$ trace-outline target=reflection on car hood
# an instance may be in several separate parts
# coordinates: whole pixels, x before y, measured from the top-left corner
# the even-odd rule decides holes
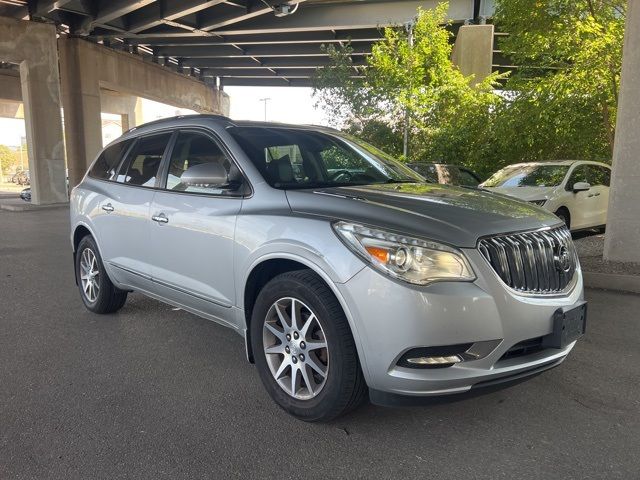
[[[455,245],[461,247],[475,247],[479,237],[494,234],[535,229],[560,224],[557,217],[528,203],[480,190],[434,184],[407,184],[394,184],[324,188],[313,190],[287,190],[287,196],[293,212],[362,223]]]
[[[503,194],[527,201],[546,199],[550,196],[556,187],[545,187],[523,186],[521,187],[485,187],[486,190]]]

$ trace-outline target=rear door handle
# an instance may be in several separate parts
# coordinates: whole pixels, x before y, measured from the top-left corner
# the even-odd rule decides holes
[[[102,209],[107,212],[112,212],[114,211],[114,207],[110,204],[112,203],[108,203],[108,204],[102,206]]]
[[[151,216],[152,220],[158,223],[168,223],[169,219],[167,218],[165,214],[161,213],[162,214]]]

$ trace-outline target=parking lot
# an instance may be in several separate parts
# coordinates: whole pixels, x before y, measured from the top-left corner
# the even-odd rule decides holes
[[[640,390],[638,379],[640,360],[640,297],[588,289],[589,315],[588,333],[563,365],[525,383],[474,397],[462,396],[420,407],[393,409],[367,406],[329,424],[305,424],[279,410],[264,391],[254,368],[246,363],[242,341],[233,331],[134,293],[119,314],[107,317],[92,315],[82,305],[74,283],[68,235],[68,209],[58,208],[18,213],[0,211],[0,478],[109,478],[420,478],[525,479],[532,478],[593,479],[638,478],[640,474]]]

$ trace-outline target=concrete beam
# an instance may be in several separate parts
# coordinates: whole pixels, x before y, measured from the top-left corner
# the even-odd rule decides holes
[[[164,0],[164,2],[154,3],[131,13],[126,16],[124,21],[129,32],[137,33],[154,27],[162,24],[168,21],[175,21],[182,17],[193,14],[211,7],[225,2],[225,0],[211,0],[207,1],[199,0]]]
[[[260,59],[249,57],[244,58],[232,58],[222,59],[210,58],[200,59],[196,58],[192,59],[187,58],[183,60],[183,67],[210,68],[314,68],[320,66],[326,66],[331,64],[329,57],[301,57],[265,58]],[[366,63],[363,56],[353,58],[353,66],[364,66]]]
[[[311,56],[328,56],[328,53],[322,48],[320,44],[293,44],[289,45],[281,44],[279,45],[255,45],[239,47],[230,45],[208,46],[184,46],[162,47],[155,49],[155,54],[160,57],[201,58],[230,58],[253,57],[288,57]],[[372,44],[367,43],[358,43],[351,46],[354,55],[365,54],[371,53]]]
[[[107,2],[100,2],[105,6],[97,11],[93,19],[95,24],[105,24],[111,21],[152,3],[156,0],[138,0],[134,1],[130,0],[111,0]]]
[[[270,14],[273,12],[272,8],[268,7],[261,2],[255,2],[255,6],[252,8],[247,8],[246,12],[239,15],[235,12],[222,17],[215,13],[207,15],[203,15],[199,22],[199,28],[204,31],[210,31],[249,20],[266,14]],[[305,2],[305,0],[289,0],[288,4],[293,5]],[[267,1],[272,5],[276,5],[281,2],[270,0]]]
[[[211,69],[203,69],[202,74],[205,77],[218,77],[222,76],[227,77],[265,77],[269,78],[278,77],[312,77],[316,74],[317,70],[316,68],[283,68],[279,69],[259,68],[213,68]]]
[[[184,36],[158,36],[158,34],[141,34],[127,39],[128,43],[138,45],[169,46],[198,46],[235,45],[241,46],[246,45],[271,45],[292,44],[335,43],[349,41],[353,43],[362,42],[373,42],[379,40],[383,37],[383,31],[376,28],[372,29],[329,31],[293,32],[283,33],[271,33],[259,35],[255,34],[218,36],[195,36],[191,34]]]
[[[258,18],[245,19],[235,29],[233,24],[221,24],[215,15],[211,14],[210,20],[204,14],[200,27],[204,30],[210,30],[220,35],[249,34],[279,33],[321,30],[334,30],[372,28],[400,25],[414,18],[419,7],[425,9],[433,9],[439,4],[439,0],[396,0],[392,1],[348,3],[344,4],[333,3],[325,4],[302,4],[297,14],[282,18],[278,18],[273,15],[265,15]],[[449,20],[459,21],[473,18],[473,0],[450,0]]]
[[[42,0],[35,2],[35,11],[33,12],[34,16],[37,15],[46,15],[50,13],[55,10],[63,8],[72,1],[70,0]]]
[[[622,70],[616,126],[616,131],[612,165],[613,169],[610,190],[607,225],[604,249],[604,259],[614,261],[640,263],[640,190],[638,186],[640,179],[640,162],[637,155],[640,150],[640,100],[637,93],[640,88],[640,25],[640,2],[630,1],[627,8]]]
[[[44,204],[59,203],[67,201],[66,179],[62,130],[59,76],[55,26],[0,17],[0,59],[20,65],[21,96],[24,103],[29,165],[32,189],[32,203],[37,205]]]
[[[223,82],[224,86],[253,86],[276,87],[313,87],[312,80],[309,78],[293,78],[289,79],[281,78],[253,78],[231,77],[223,77]]]
[[[494,27],[491,23],[487,25],[466,25],[461,27],[458,31],[452,53],[452,62],[457,65],[460,70],[465,76],[474,75],[472,83],[474,85],[480,82],[492,73],[493,54]]]

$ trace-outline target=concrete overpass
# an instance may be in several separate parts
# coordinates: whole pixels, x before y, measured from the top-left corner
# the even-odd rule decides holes
[[[415,16],[417,8],[429,9],[437,5],[439,0],[182,0],[115,0],[110,2],[93,0],[13,0],[0,4],[0,15],[56,23],[59,33],[83,37],[100,44],[132,53],[183,73],[187,73],[215,85],[309,86],[315,69],[327,64],[328,59],[321,48],[321,44],[352,42],[354,65],[363,65],[365,56],[370,54],[372,44],[383,36],[380,27],[403,24]],[[493,0],[451,0],[449,16],[457,27],[467,21],[493,15]]]
[[[354,65],[363,65],[373,43],[383,35],[380,27],[401,25],[414,17],[418,8],[434,8],[437,0],[287,0],[172,0],[13,0],[0,2],[0,63],[0,96],[0,114],[25,117],[34,204],[66,202],[65,147],[71,186],[76,184],[101,147],[100,112],[119,113],[130,127],[135,125],[135,97],[143,97],[201,112],[228,113],[228,98],[222,91],[225,85],[309,86],[315,69],[329,63],[321,44],[352,41]],[[478,26],[478,30],[460,33],[456,52],[462,71],[483,76],[491,71],[493,26]],[[492,12],[493,4],[488,0],[451,0],[450,16],[457,26]],[[478,48],[480,38],[485,55],[478,64],[478,56],[464,51]],[[61,122],[61,107],[64,114],[64,142]]]

